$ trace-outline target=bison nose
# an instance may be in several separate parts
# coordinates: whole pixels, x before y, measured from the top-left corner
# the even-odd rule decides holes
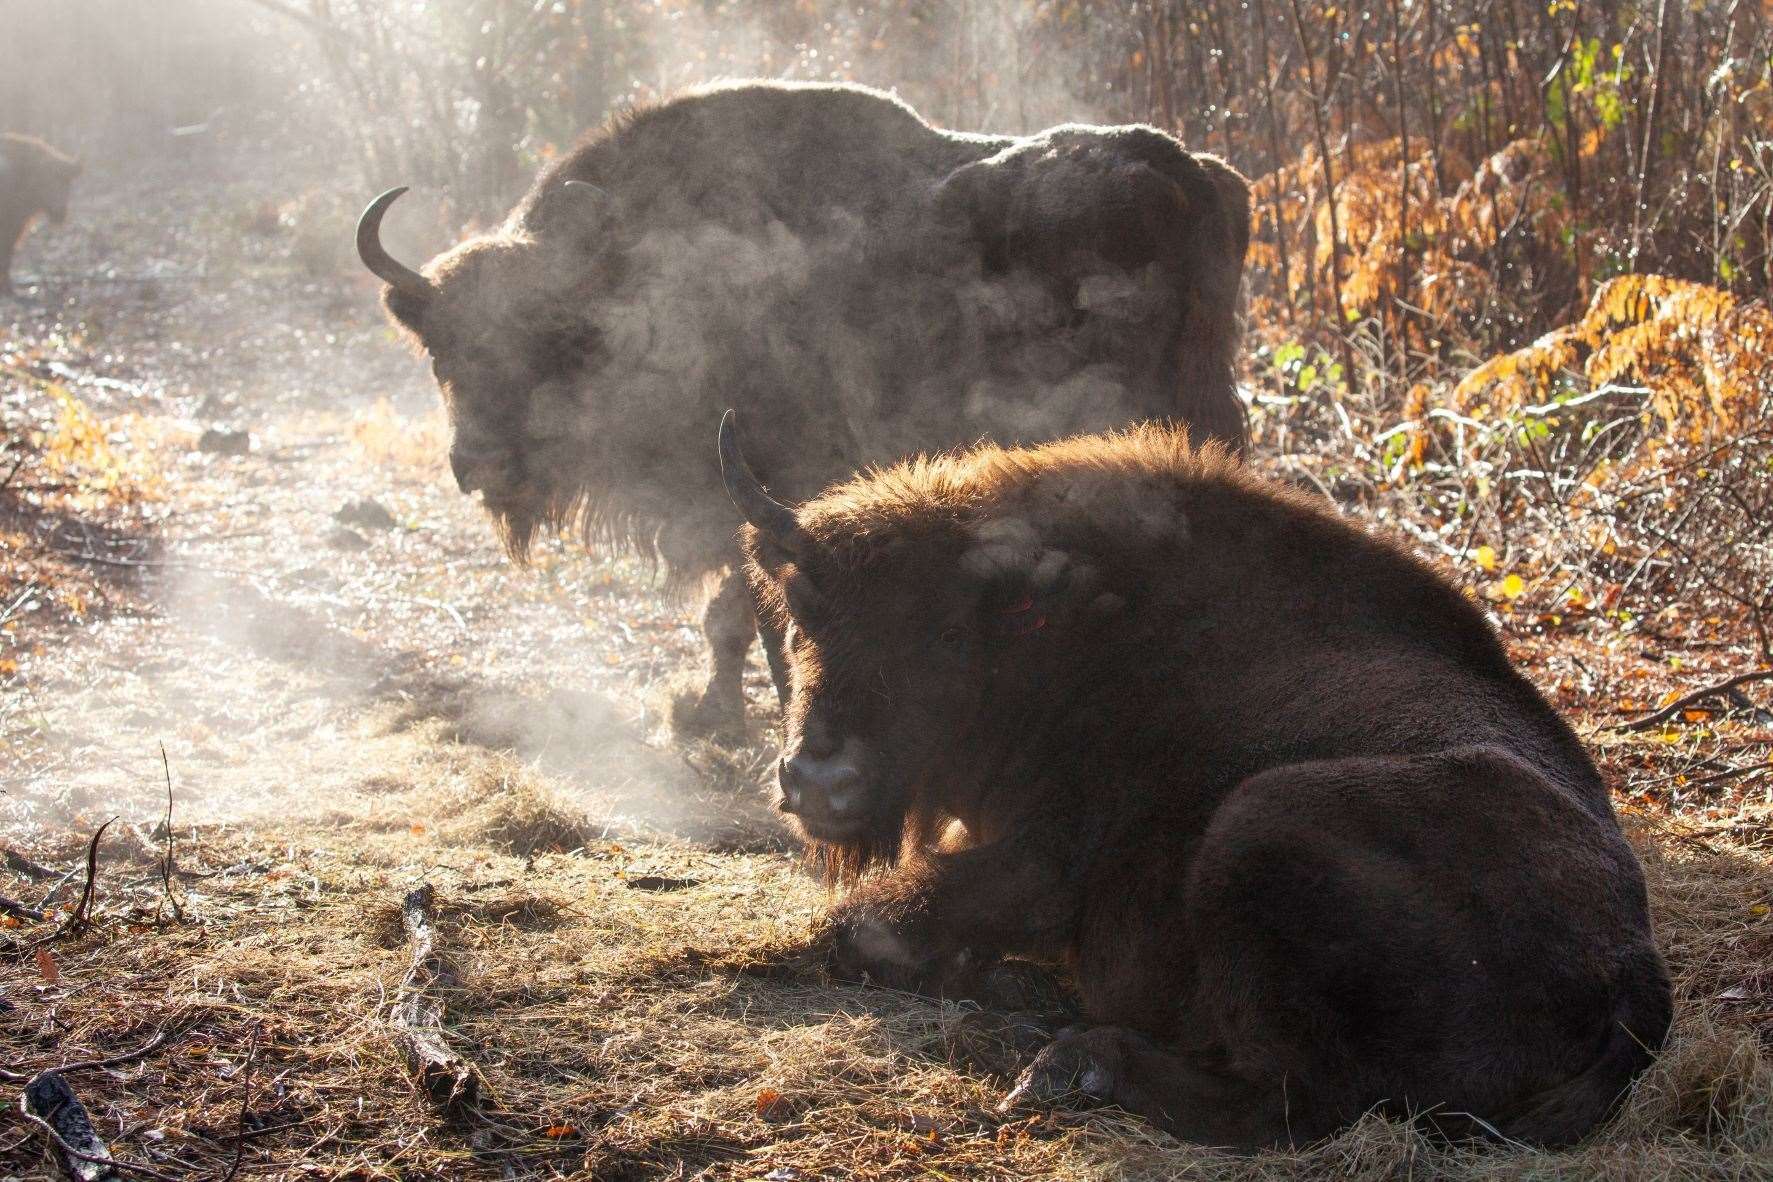
[[[803,752],[779,762],[778,776],[782,797],[779,807],[784,811],[815,821],[844,822],[853,820],[862,809],[861,776],[856,767],[847,760],[839,758],[813,758]]]
[[[496,475],[502,466],[502,457],[497,450],[457,444],[450,449],[449,456],[451,470],[462,493],[468,494],[478,490],[492,490],[497,484]]]

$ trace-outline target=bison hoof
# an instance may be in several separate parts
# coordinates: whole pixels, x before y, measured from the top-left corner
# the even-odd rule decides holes
[[[1000,962],[968,948],[937,949],[925,934],[905,930],[865,912],[838,920],[832,948],[832,973],[840,979],[861,982],[932,997],[975,1001],[992,1008],[1025,1009],[1028,990],[1013,987],[1022,983],[1018,980],[1006,981],[995,971]]]
[[[1073,1027],[1061,1033],[1057,1039],[1042,1050],[1022,1073],[999,1107],[1000,1113],[1006,1113],[1020,1106],[1046,1107],[1064,1103],[1104,1103],[1113,1101],[1120,1074],[1120,1057],[1113,1045],[1113,1037],[1101,1037],[1112,1032]]]
[[[737,700],[705,691],[687,691],[672,698],[668,717],[672,733],[681,741],[708,740],[726,744],[743,743],[746,733],[743,698]]]

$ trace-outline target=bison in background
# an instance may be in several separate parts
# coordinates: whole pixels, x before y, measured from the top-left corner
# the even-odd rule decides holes
[[[1167,428],[915,460],[854,480],[793,511],[771,499],[744,463],[728,416],[720,445],[730,493],[751,524],[745,542],[763,614],[786,629],[791,684],[779,801],[840,876],[883,863],[833,913],[838,969],[909,989],[967,995],[1000,953],[1065,960],[1074,973],[1086,1017],[1035,1057],[1009,1099],[1045,1102],[1075,1091],[1123,1107],[1188,1140],[1244,1148],[1312,1142],[1373,1109],[1424,1116],[1454,1136],[1489,1131],[1547,1146],[1578,1140],[1603,1118],[1663,1042],[1672,1011],[1669,977],[1652,939],[1642,871],[1617,824],[1605,786],[1570,729],[1514,669],[1481,612],[1421,563],[1303,498],[1269,486]]]
[[[451,466],[463,492],[480,492],[510,554],[520,562],[544,526],[626,544],[663,558],[677,589],[717,580],[703,620],[713,656],[707,687],[680,706],[679,730],[709,734],[743,727],[742,667],[757,627],[739,564],[735,516],[705,458],[705,430],[731,402],[769,431],[754,442],[759,472],[783,495],[803,498],[867,465],[982,439],[1033,441],[1146,420],[1172,421],[1236,450],[1245,431],[1233,384],[1237,297],[1248,232],[1248,186],[1233,170],[1151,128],[1066,126],[1023,138],[938,131],[893,97],[857,86],[748,83],[709,88],[617,119],[547,171],[498,231],[461,244],[415,272],[382,249],[378,228],[398,189],[374,201],[359,226],[359,253],[386,282],[385,307],[429,354],[452,420]],[[780,691],[779,638],[763,633]]]
[[[81,163],[37,139],[12,133],[0,134],[0,294],[12,294],[11,268],[17,245],[38,214],[47,216],[52,223],[59,224],[65,219],[71,184],[81,171]]]

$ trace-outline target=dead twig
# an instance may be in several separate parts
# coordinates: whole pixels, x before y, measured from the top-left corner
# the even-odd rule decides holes
[[[5,477],[0,480],[0,492],[4,492],[25,462],[27,455],[21,454],[15,461]]]
[[[2,950],[6,955],[17,956],[34,950],[67,934],[77,934],[91,927],[90,913],[97,873],[99,843],[104,833],[118,818],[113,817],[100,826],[90,839],[86,860],[86,878],[80,900],[76,907],[55,930],[42,938],[28,943],[11,945]]]
[[[163,827],[165,831],[165,848],[161,863],[161,872],[164,900],[169,903],[177,920],[182,923],[185,918],[182,907],[173,890],[172,882],[174,874],[174,838],[172,825],[173,803],[173,791],[168,758],[162,741],[160,745],[166,786],[167,804]]]
[[[253,1067],[255,1063],[260,1032],[260,1024],[255,1022],[251,1034],[247,1059],[243,1069],[241,1105],[237,1123],[235,1152],[230,1167],[219,1182],[233,1182],[241,1166],[246,1140],[245,1120],[248,1114],[251,1094],[250,1090]]]
[[[402,922],[412,946],[412,960],[391,1015],[395,1035],[412,1070],[433,1102],[447,1109],[471,1106],[478,1100],[480,1077],[474,1065],[449,1049],[443,1035],[443,1003],[430,995],[430,991],[447,987],[455,981],[453,971],[435,951],[431,911],[434,901],[434,889],[427,883],[406,894],[402,907]]]
[[[1613,725],[1609,730],[1629,732],[1651,728],[1671,719],[1683,711],[1711,697],[1728,694],[1743,685],[1766,680],[1773,680],[1773,670],[1762,670],[1738,675],[1719,683],[1701,688],[1685,695],[1649,715],[1624,723]]]
[[[62,890],[74,877],[78,872],[77,866],[65,871],[40,899],[36,905],[38,910],[47,912],[51,903]]]
[[[76,907],[62,927],[55,935],[84,931],[91,926],[90,913],[96,883],[99,845],[104,833],[118,818],[114,817],[102,824],[90,840],[86,858],[86,875],[80,899]]]
[[[102,1059],[81,1061],[62,1065],[45,1070],[65,1076],[73,1072],[115,1066],[143,1058],[164,1046],[172,1038],[165,1029],[160,1029],[142,1045],[130,1051]],[[8,1082],[23,1083],[32,1077],[28,1074],[13,1072],[0,1068],[0,1079]]]

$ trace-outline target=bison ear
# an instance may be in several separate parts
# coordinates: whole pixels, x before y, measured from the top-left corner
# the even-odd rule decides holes
[[[766,575],[779,586],[791,614],[803,620],[819,613],[828,600],[812,569],[818,558],[809,550],[788,550],[780,541],[748,523],[741,530],[741,547],[754,568]]]
[[[1007,166],[991,159],[967,164],[951,173],[940,182],[933,197],[938,220],[958,230],[978,244],[990,263],[1000,254],[1008,238],[1010,183]]]
[[[591,243],[602,240],[609,232],[615,206],[611,195],[599,186],[581,180],[567,180],[546,195],[542,212],[543,220],[550,231],[575,242]]]
[[[1245,261],[1250,238],[1251,202],[1249,182],[1241,173],[1219,158],[1210,154],[1198,153],[1193,157],[1206,173],[1212,185],[1225,222],[1225,231],[1232,261],[1240,270]]]
[[[425,315],[429,302],[399,288],[390,287],[385,290],[383,303],[386,309],[400,324],[415,335],[420,335]]]

